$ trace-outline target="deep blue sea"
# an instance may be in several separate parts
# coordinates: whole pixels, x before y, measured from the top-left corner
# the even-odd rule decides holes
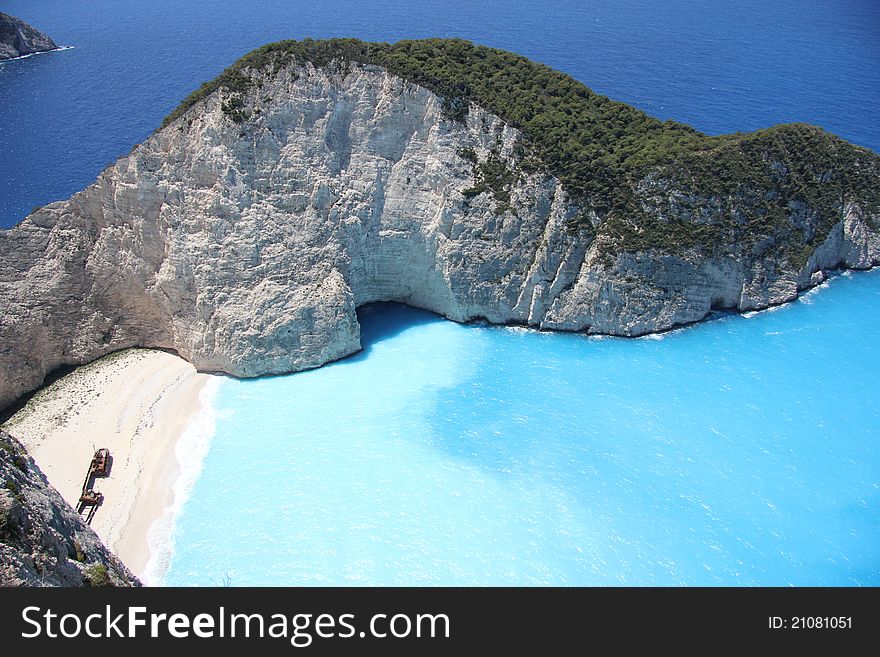
[[[632,104],[661,119],[673,118],[712,134],[761,128],[782,122],[803,121],[816,124],[864,146],[880,151],[880,2],[869,0],[493,0],[247,0],[4,0],[0,9],[31,23],[71,50],[0,64],[0,228],[19,222],[35,206],[64,198],[90,184],[103,168],[150,134],[183,97],[245,53],[267,42],[288,38],[349,36],[370,40],[458,36],[487,45],[512,50],[569,73],[598,92]]]
[[[188,464],[178,484],[178,507],[152,535],[157,555],[146,576],[156,584],[218,584],[880,584],[880,356],[876,328],[880,320],[880,273],[840,277],[797,303],[751,317],[729,317],[655,339],[617,340],[453,324],[413,309],[383,306],[363,310],[365,352],[318,371],[248,382],[225,380],[207,391],[213,402],[180,443]],[[0,64],[0,228],[15,225],[35,206],[66,197],[92,182],[101,169],[147,136],[188,92],[257,45],[285,38],[352,36],[373,41],[453,35],[518,52],[567,72],[601,93],[714,134],[795,121],[814,123],[866,147],[880,151],[880,3],[870,0],[667,0],[497,1],[217,0],[6,0],[0,9],[23,18],[71,49]]]

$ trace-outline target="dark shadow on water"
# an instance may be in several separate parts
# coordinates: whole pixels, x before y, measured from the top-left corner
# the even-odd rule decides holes
[[[362,351],[343,360],[349,362],[366,358],[374,345],[397,336],[411,328],[424,325],[448,321],[441,316],[429,311],[394,302],[376,302],[364,305],[357,309],[357,318],[361,328],[361,335]]]

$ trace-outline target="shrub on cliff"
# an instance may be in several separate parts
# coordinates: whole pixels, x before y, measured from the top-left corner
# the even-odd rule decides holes
[[[238,60],[216,79],[201,86],[164,120],[165,126],[217,89],[229,95],[222,108],[235,123],[243,121],[240,98],[260,82],[260,72],[274,73],[291,63],[330,67],[344,75],[351,63],[377,65],[442,97],[444,110],[451,120],[465,120],[470,101],[490,111],[526,135],[518,154],[517,172],[498,159],[479,163],[465,150],[459,153],[474,164],[475,185],[463,193],[467,198],[491,189],[500,212],[509,209],[507,176],[543,168],[556,176],[583,211],[576,213],[573,229],[592,232],[591,211],[604,223],[600,231],[609,250],[715,248],[724,234],[745,250],[769,239],[778,256],[799,266],[843,214],[847,202],[856,201],[872,214],[880,213],[880,158],[870,151],[848,143],[816,127],[800,124],[782,125],[762,131],[710,137],[678,122],[657,120],[631,106],[599,95],[569,76],[514,53],[478,46],[462,39],[433,39],[372,44],[353,39],[306,40],[267,44]],[[658,219],[657,194],[675,187],[678,205],[667,210],[682,211],[670,221]],[[791,225],[794,212],[818,212],[820,231],[802,235]],[[669,204],[669,194],[659,202]]]

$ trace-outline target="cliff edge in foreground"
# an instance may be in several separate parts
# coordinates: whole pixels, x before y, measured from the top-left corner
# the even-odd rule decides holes
[[[57,44],[48,36],[28,24],[13,16],[0,12],[0,61],[34,53],[54,50],[58,48]]]
[[[790,124],[752,133],[710,137],[675,122],[662,122],[596,94],[570,77],[516,55],[452,39],[370,44],[352,40],[281,42],[256,50],[190,96],[149,139],[104,171],[93,185],[69,199],[40,208],[11,231],[0,231],[0,408],[39,385],[47,372],[63,364],[82,364],[115,350],[137,345],[173,349],[200,369],[247,377],[316,367],[359,350],[358,305],[389,299],[429,309],[457,321],[476,320],[633,337],[700,320],[714,309],[754,310],[791,300],[834,267],[867,268],[880,263],[880,157],[812,126]]]
[[[139,586],[140,582],[116,557],[107,550],[98,537],[48,482],[17,440],[0,430],[0,586]]]

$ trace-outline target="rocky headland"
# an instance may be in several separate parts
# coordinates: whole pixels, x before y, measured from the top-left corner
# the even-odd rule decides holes
[[[0,12],[0,61],[30,54],[58,49],[59,47],[50,37],[17,18],[4,13]]]
[[[173,350],[202,370],[247,377],[313,368],[361,349],[356,307],[388,299],[428,309],[459,322],[478,319],[549,329],[634,337],[701,320],[717,308],[748,312],[791,300],[834,268],[868,268],[880,263],[880,157],[814,127],[799,124],[712,138],[680,124],[656,120],[633,108],[598,95],[566,75],[512,54],[450,39],[374,45],[352,40],[273,43],[250,54],[188,98],[153,135],[107,169],[83,192],[37,210],[12,230],[0,232],[0,409],[41,384],[46,374],[63,365],[84,364],[115,350],[139,345]]]

